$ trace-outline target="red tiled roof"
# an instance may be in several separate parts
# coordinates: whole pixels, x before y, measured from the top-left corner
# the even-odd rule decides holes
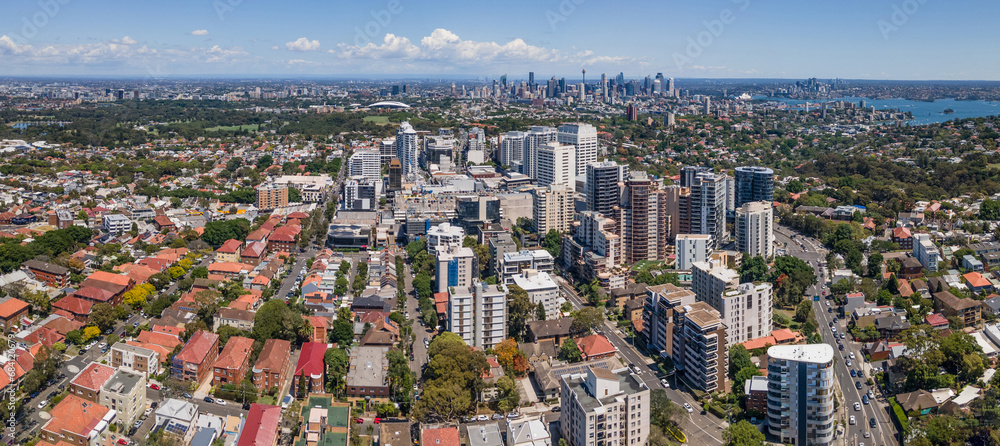
[[[291,355],[291,346],[290,341],[278,339],[268,339],[265,342],[254,368],[258,370],[274,370],[282,366],[283,361]]]
[[[29,308],[29,304],[16,298],[10,298],[0,304],[0,318],[8,319],[21,312]]]
[[[107,290],[91,286],[83,286],[73,293],[74,296],[98,302],[109,302],[114,295],[114,292]]]
[[[159,345],[168,349],[169,350],[173,350],[177,345],[181,345],[182,341],[177,336],[165,333],[161,333],[148,331],[141,331],[136,339],[138,342]]]
[[[82,299],[72,296],[67,296],[55,302],[51,305],[55,308],[61,309],[75,315],[89,315],[93,304],[92,301]]]
[[[968,283],[974,287],[986,287],[992,284],[986,279],[978,272],[970,272],[963,275],[963,276]]]
[[[223,349],[214,365],[215,368],[233,369],[237,369],[248,361],[254,341],[248,338],[239,336],[233,336],[228,341]]]
[[[246,248],[244,248],[241,254],[241,257],[257,258],[261,256],[266,250],[266,244],[256,241],[248,243]]]
[[[302,344],[302,349],[293,376],[298,376],[302,374],[306,374],[312,376],[317,376],[322,375],[325,369],[324,356],[329,344],[312,342],[307,342]]]
[[[747,351],[765,347],[768,345],[777,345],[777,340],[771,335],[749,340],[742,343],[742,344]]]
[[[949,321],[942,315],[938,313],[930,313],[925,319],[928,324],[932,326],[940,326],[945,325],[945,326],[949,325]]]
[[[52,418],[43,426],[43,430],[59,434],[67,432],[83,437],[88,437],[91,431],[97,427],[110,409],[77,396],[71,394],[66,397],[48,413]]]
[[[239,251],[242,244],[239,240],[233,239],[229,239],[222,244],[216,251],[218,253],[230,254],[234,254]]]
[[[115,374],[115,368],[95,362],[92,362],[77,375],[71,382],[72,385],[76,385],[88,389],[97,391]]]
[[[461,445],[458,429],[452,425],[448,427],[429,429],[422,429],[420,445],[437,446],[444,446]]]
[[[774,330],[771,333],[775,340],[779,342],[792,341],[797,337],[795,333],[789,329],[785,328],[784,329]]]
[[[197,364],[201,364],[209,353],[212,348],[216,348],[219,338],[216,334],[203,330],[198,330],[176,356],[175,358],[181,361]]]
[[[893,229],[893,237],[897,239],[903,239],[912,237],[912,233],[908,228],[902,227],[897,227]]]
[[[596,334],[584,337],[577,340],[577,346],[586,357],[590,357],[600,355],[617,352],[615,348],[603,335]]]
[[[281,415],[282,407],[253,403],[245,421],[236,446],[273,446],[277,437]]]
[[[128,286],[130,283],[130,279],[126,276],[103,271],[96,271],[87,277],[87,281],[92,280],[109,283],[121,286]]]

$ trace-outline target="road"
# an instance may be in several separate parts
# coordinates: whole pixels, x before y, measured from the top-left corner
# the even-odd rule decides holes
[[[838,418],[847,425],[845,435],[839,438],[840,444],[855,445],[861,443],[886,445],[897,444],[895,427],[888,415],[888,404],[877,388],[872,386],[876,396],[868,405],[862,404],[862,395],[868,392],[867,379],[851,377],[850,369],[865,370],[865,376],[873,376],[870,364],[865,363],[862,351],[862,343],[855,342],[849,334],[841,342],[844,346],[844,350],[840,351],[836,336],[832,331],[830,324],[839,313],[831,300],[826,298],[830,293],[825,280],[829,272],[818,266],[820,262],[825,262],[826,251],[817,240],[797,234],[788,228],[776,226],[775,234],[776,240],[788,250],[788,254],[809,262],[817,271],[818,282],[807,291],[807,299],[820,294],[820,301],[812,303],[823,341],[831,345],[835,351],[835,373],[840,392],[843,397]],[[840,334],[847,330],[846,320],[838,318],[834,325]],[[851,415],[855,416],[857,424],[850,426],[847,422]],[[876,420],[876,428],[870,428],[868,422],[873,416]],[[861,411],[854,411],[854,402],[861,404]],[[852,352],[855,356],[855,360],[851,360],[851,366],[846,365]],[[864,438],[864,432],[869,432],[873,438]],[[857,389],[855,382],[861,382],[861,390]]]
[[[687,403],[696,409],[687,419],[682,421],[681,426],[688,439],[688,444],[698,445],[711,444],[722,444],[722,432],[729,425],[724,421],[708,413],[702,414],[697,411],[698,407],[694,398],[687,393],[676,390],[675,385],[665,390],[669,399],[680,405]],[[640,372],[636,374],[649,389],[664,388],[659,380],[665,377],[658,369],[655,362],[650,363],[647,357],[640,353],[635,347],[620,336],[610,322],[606,321],[605,326],[600,331],[615,347],[621,355],[630,363],[635,365]],[[558,282],[564,295],[568,297],[573,306],[578,309],[585,307],[583,300],[568,282],[557,276]]]

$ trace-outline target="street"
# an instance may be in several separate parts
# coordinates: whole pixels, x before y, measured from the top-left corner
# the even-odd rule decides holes
[[[840,313],[829,297],[830,291],[825,282],[828,272],[818,266],[820,262],[825,262],[826,251],[817,240],[800,235],[789,229],[775,225],[775,239],[788,250],[788,254],[808,262],[817,272],[817,284],[809,289],[805,298],[811,299],[816,295],[821,295],[820,301],[812,303],[822,339],[833,347],[835,352],[835,373],[843,400],[839,409],[843,411],[837,416],[847,427],[844,435],[837,438],[847,445],[869,444],[876,443],[884,445],[898,444],[895,437],[895,428],[888,414],[888,404],[877,388],[871,386],[876,396],[868,405],[862,404],[862,395],[868,392],[867,378],[850,376],[850,369],[863,370],[864,376],[873,377],[870,364],[865,362],[862,352],[862,343],[854,342],[853,337],[848,334],[842,341],[845,350],[840,350],[830,323]],[[834,324],[840,334],[847,330],[846,320],[839,318]],[[847,421],[852,414],[856,417],[856,425],[849,425]],[[876,428],[871,428],[868,422],[873,416],[876,420]],[[847,362],[851,353],[856,356],[849,367]],[[855,402],[861,404],[861,411],[855,411],[853,407]],[[869,432],[873,438],[868,439],[864,437],[864,432]],[[861,390],[856,388],[856,381],[861,382]]]

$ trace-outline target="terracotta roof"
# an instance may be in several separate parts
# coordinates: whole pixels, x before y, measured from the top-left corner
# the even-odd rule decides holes
[[[302,346],[301,352],[293,376],[298,376],[302,374],[307,374],[311,376],[315,376],[322,375],[325,369],[324,354],[329,347],[326,343],[306,342]]]
[[[233,336],[227,342],[214,365],[215,368],[233,369],[237,369],[248,362],[254,340],[245,337],[237,336]]]
[[[978,272],[969,272],[962,276],[973,288],[986,287],[991,286],[991,283],[986,279]]]
[[[177,346],[182,344],[182,341],[176,336],[171,334],[147,331],[141,331],[136,339],[138,342],[145,343],[149,343],[159,345],[171,350]]]
[[[21,312],[29,308],[29,304],[16,298],[10,298],[0,303],[0,318],[8,319]]]
[[[203,330],[198,330],[175,357],[178,360],[190,363],[201,364],[209,353],[212,348],[217,348],[219,336],[213,333]]]
[[[51,419],[43,426],[43,430],[59,434],[67,432],[84,437],[89,437],[90,432],[97,427],[108,413],[110,409],[77,396],[69,394],[49,412]]]
[[[266,250],[266,244],[259,242],[255,241],[247,244],[246,249],[245,247],[241,253],[241,257],[257,258],[261,256]]]
[[[233,254],[237,253],[241,249],[242,244],[239,240],[233,239],[229,239],[222,244],[216,251],[216,253]]]
[[[899,239],[912,238],[912,233],[908,228],[902,227],[898,227],[893,229],[893,238]]]
[[[163,346],[151,343],[145,343],[134,341],[126,341],[127,345],[139,347],[147,349],[155,352],[159,354],[160,358],[167,358],[172,351],[172,349],[168,349]]]
[[[237,446],[273,446],[277,437],[281,415],[282,407],[254,403],[251,406],[245,422],[239,436]]]
[[[762,348],[768,345],[776,345],[778,344],[774,336],[769,336],[771,335],[753,339],[743,342],[742,344],[746,350],[750,351],[755,349]]]
[[[237,262],[213,262],[208,267],[210,273],[222,273],[237,274],[245,271],[249,271],[253,268],[245,264]]]
[[[95,391],[99,391],[104,384],[115,374],[115,368],[95,362],[92,362],[75,377],[71,380],[71,384]]]
[[[125,287],[130,284],[130,279],[126,276],[103,271],[96,271],[87,277],[87,280],[94,280],[113,284]]]
[[[93,302],[88,300],[82,299],[72,296],[67,296],[51,304],[53,307],[64,310],[74,315],[89,315],[93,304]]]
[[[587,357],[612,353],[617,351],[613,345],[602,335],[598,334],[592,335],[577,339],[576,343],[581,352]]]
[[[938,313],[932,313],[925,317],[925,321],[930,325],[935,327],[938,326],[945,326],[949,325],[949,321],[942,315]]]
[[[457,427],[451,426],[432,429],[425,429],[421,430],[421,439],[420,444],[430,446],[446,446],[459,445],[461,444],[459,434]]]
[[[291,346],[290,341],[278,339],[269,339],[265,341],[257,362],[254,367],[255,370],[275,370],[281,367],[284,360],[291,356]]]
[[[783,329],[775,330],[770,333],[776,341],[781,342],[792,341],[797,337],[795,333],[789,329],[785,328]]]

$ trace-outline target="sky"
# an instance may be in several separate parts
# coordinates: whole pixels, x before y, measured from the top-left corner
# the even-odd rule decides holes
[[[506,73],[510,79],[524,79],[531,70],[539,81],[554,76],[578,79],[583,68],[592,80],[604,73],[635,79],[658,73],[677,78],[825,78],[915,80],[1000,80],[1000,33],[993,32],[1000,9],[989,0],[849,0],[827,1],[777,0],[615,0],[450,1],[442,0],[294,0],[22,0],[5,2],[0,17],[0,76],[128,76],[162,78],[208,75],[242,77],[328,76],[333,77],[495,77]]]

